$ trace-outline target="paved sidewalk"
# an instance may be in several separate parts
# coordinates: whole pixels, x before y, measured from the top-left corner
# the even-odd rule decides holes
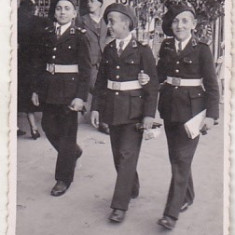
[[[74,181],[66,194],[57,198],[50,196],[50,191],[55,182],[54,175],[56,153],[45,137],[44,133],[40,130],[42,137],[35,141],[30,138],[29,129],[25,115],[21,114],[19,118],[19,126],[27,131],[26,135],[18,138],[18,164],[17,169],[18,173],[17,182],[17,220],[16,235],[119,235],[159,235],[163,234],[180,235],[223,235],[223,227],[223,124],[217,125],[207,136],[202,136],[192,166],[194,178],[196,197],[192,207],[181,215],[175,229],[171,231],[164,231],[156,222],[162,215],[167,195],[170,179],[170,165],[168,159],[166,140],[163,129],[159,138],[143,142],[138,167],[140,178],[140,196],[136,199],[131,201],[129,210],[125,220],[122,224],[111,224],[107,219],[111,211],[110,206],[116,175],[113,164],[109,136],[100,133],[87,124],[80,124],[78,132],[78,141],[83,149],[82,159],[78,162]],[[37,119],[40,120],[40,114],[37,114]]]

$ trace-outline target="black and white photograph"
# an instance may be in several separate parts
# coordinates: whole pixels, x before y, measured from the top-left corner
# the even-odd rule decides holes
[[[179,235],[230,235],[229,216],[229,197],[230,120],[230,86],[228,49],[231,35],[227,17],[230,0],[219,0],[17,0],[14,6],[13,28],[15,33],[15,65],[13,74],[15,86],[15,133],[15,167],[15,182],[9,181],[14,184],[15,194],[15,217],[13,225],[9,226],[7,234],[26,235],[158,235],[166,234]]]

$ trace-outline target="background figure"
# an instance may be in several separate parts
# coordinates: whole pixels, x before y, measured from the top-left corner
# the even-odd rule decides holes
[[[101,59],[102,53],[106,44],[107,38],[107,27],[104,21],[101,12],[101,8],[104,0],[86,0],[82,2],[85,4],[86,2],[86,6],[88,13],[78,18],[78,23],[82,28],[86,29],[86,35],[88,39],[89,43],[89,49],[92,67],[91,72],[91,77],[89,87],[90,94],[88,98],[88,108],[90,109],[91,98],[93,93],[94,85],[96,80],[99,67]],[[100,122],[98,130],[104,133],[109,134],[109,129],[107,124],[103,123],[101,115]]]
[[[222,55],[217,59],[216,64],[216,73],[218,80],[219,87],[220,93],[220,103],[222,104],[224,101],[224,88],[225,72],[225,60],[224,55],[225,47],[225,43],[223,42],[221,42]]]
[[[32,104],[31,97],[32,92],[31,89],[32,79],[34,75],[34,66],[32,62],[32,58],[35,53],[39,50],[39,42],[41,38],[41,33],[43,28],[47,21],[35,15],[37,8],[35,2],[31,0],[22,1],[18,10],[18,112],[23,112],[27,113],[27,115],[30,127],[31,133],[33,139],[37,139],[40,135],[38,131],[37,124],[35,119],[34,112],[41,111],[41,106],[37,107]]]

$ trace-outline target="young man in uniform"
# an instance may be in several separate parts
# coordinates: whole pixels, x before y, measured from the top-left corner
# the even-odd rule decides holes
[[[170,6],[167,13],[164,15],[162,27],[165,34],[172,37],[163,41],[159,54],[160,58],[157,68],[160,82],[164,82],[160,90],[159,111],[161,116],[164,120],[165,131],[167,139],[169,155],[172,172],[172,177],[166,205],[163,216],[157,223],[168,229],[173,229],[180,212],[184,211],[193,203],[194,197],[193,181],[191,171],[191,165],[196,148],[199,140],[199,135],[194,139],[188,138],[183,124],[206,108],[206,117],[203,122],[204,129],[209,130],[214,125],[214,120],[218,118],[219,114],[218,101],[219,103],[219,96],[218,87],[213,60],[209,46],[198,41],[193,37],[192,32],[196,26],[195,11],[191,5],[180,3],[179,4]]]
[[[56,4],[54,16],[56,20],[54,26],[45,28],[45,32],[42,39],[42,52],[39,56],[42,60],[42,65],[43,71],[39,71],[33,90],[32,100],[35,105],[39,105],[39,99],[44,105],[42,120],[42,127],[45,132],[48,139],[58,153],[55,176],[57,182],[51,192],[51,196],[59,196],[65,193],[73,180],[74,172],[76,161],[82,154],[82,149],[76,144],[77,126],[77,112],[82,110],[88,94],[88,90],[91,65],[89,55],[88,42],[82,30],[73,25],[74,18],[76,17],[76,0],[58,0]]]
[[[155,115],[156,107],[158,84],[154,57],[150,48],[141,44],[132,36],[131,32],[136,26],[136,17],[132,8],[121,4],[113,3],[107,7],[104,13],[104,19],[107,24],[109,32],[114,39],[105,47],[97,78],[95,85],[92,107],[91,119],[94,126],[98,128],[99,120],[99,112],[103,111],[103,120],[109,125],[111,144],[117,176],[115,188],[111,206],[113,210],[109,218],[111,221],[122,222],[128,207],[129,202],[131,198],[136,198],[139,194],[139,184],[138,175],[136,170],[142,138],[142,133],[136,130],[136,124],[142,122],[145,129],[151,129]],[[138,77],[141,71],[146,79],[138,81]]]

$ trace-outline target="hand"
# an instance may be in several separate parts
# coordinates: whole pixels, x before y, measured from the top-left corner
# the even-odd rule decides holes
[[[148,74],[147,74],[142,71],[138,74],[138,80],[140,84],[141,85],[145,85],[149,82],[150,78]]]
[[[207,130],[209,130],[213,127],[214,123],[214,119],[212,118],[206,117],[203,121],[202,125],[202,129]]]
[[[151,129],[154,121],[154,118],[152,117],[144,117],[143,122],[143,128],[146,130]]]
[[[91,114],[91,122],[94,127],[97,128],[99,127],[99,112],[97,111],[92,111]]]
[[[32,95],[31,99],[32,103],[36,106],[39,106],[39,98],[37,93],[33,92]]]
[[[73,99],[69,107],[72,111],[81,111],[83,108],[84,104],[83,100],[79,98],[74,98],[76,99]]]

